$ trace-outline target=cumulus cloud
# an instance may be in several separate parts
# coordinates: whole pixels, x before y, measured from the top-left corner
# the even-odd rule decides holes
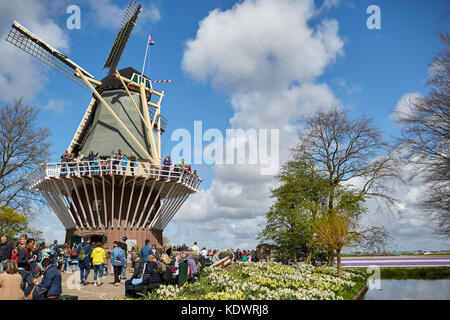
[[[0,101],[11,101],[15,98],[24,97],[26,101],[31,101],[44,87],[47,80],[46,74],[47,69],[38,62],[32,57],[5,41],[3,39],[0,43]],[[69,51],[69,40],[63,29],[56,25],[49,14],[49,8],[51,4],[49,1],[33,1],[19,0],[17,1],[4,1],[0,2],[0,38],[5,39],[14,20],[18,20],[17,21],[57,49],[67,54]]]
[[[200,22],[196,37],[187,42],[182,64],[185,71],[195,79],[203,81],[210,81],[215,88],[226,92],[274,90],[287,87],[294,81],[312,81],[324,72],[325,67],[336,59],[338,55],[342,54],[343,42],[338,35],[338,22],[333,19],[323,19],[314,30],[307,23],[315,15],[314,2],[307,1],[282,0],[278,1],[256,0],[248,0],[235,5],[232,9],[224,11],[216,9]]]
[[[284,163],[297,140],[298,120],[303,116],[318,109],[336,106],[340,103],[327,85],[316,81],[337,58],[343,55],[343,42],[338,33],[338,22],[333,19],[324,19],[312,27],[309,20],[318,14],[313,1],[282,0],[278,1],[260,0],[246,0],[225,11],[216,9],[200,22],[195,38],[187,41],[182,63],[183,70],[192,78],[209,83],[217,90],[229,94],[234,113],[229,122],[231,128],[252,129],[279,129],[279,162]],[[261,165],[242,164],[238,165],[216,165],[210,188],[190,197],[168,227],[166,235],[174,242],[195,241],[203,240],[206,246],[221,248],[254,248],[257,242],[256,237],[265,221],[265,215],[273,201],[269,192],[276,182],[273,175],[261,175]]]
[[[411,113],[414,109],[414,103],[417,99],[421,97],[421,95],[417,92],[413,92],[415,93],[407,93],[403,95],[397,103],[394,109],[390,115],[389,118],[397,122],[401,120],[403,118],[407,118]]]

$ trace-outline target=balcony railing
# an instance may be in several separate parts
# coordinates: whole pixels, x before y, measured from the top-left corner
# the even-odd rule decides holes
[[[148,163],[117,160],[113,159],[104,160],[72,162],[50,163],[45,163],[30,174],[30,186],[34,187],[45,178],[60,177],[76,177],[91,176],[114,175],[123,175],[148,178],[170,182],[174,181],[182,183],[193,190],[197,191],[202,181],[197,175],[183,168],[176,166],[171,166],[157,165]]]

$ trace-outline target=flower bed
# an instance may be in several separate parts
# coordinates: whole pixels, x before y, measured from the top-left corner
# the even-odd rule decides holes
[[[367,274],[362,271],[354,269],[343,269],[342,278],[338,278],[336,269],[332,267],[315,267],[310,265],[300,264],[290,266],[273,263],[248,263],[238,262],[225,269],[215,268],[206,268],[200,281],[193,284],[186,284],[181,288],[171,285],[161,287],[144,298],[154,300],[172,299],[181,300],[187,299],[200,300],[342,300],[344,295],[350,291],[354,290],[356,285],[366,282]]]

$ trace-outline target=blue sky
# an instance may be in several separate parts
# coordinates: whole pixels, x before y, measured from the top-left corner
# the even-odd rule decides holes
[[[186,1],[141,1],[144,11],[120,61],[119,68],[131,66],[141,70],[147,37],[150,32],[156,44],[150,49],[149,76],[156,80],[172,79],[174,83],[155,87],[166,90],[163,113],[169,120],[162,153],[167,155],[177,143],[169,138],[174,129],[184,128],[192,132],[194,120],[202,120],[204,130],[215,127],[224,133],[227,128],[268,128],[272,125],[288,128],[281,132],[283,155],[295,140],[295,127],[286,124],[324,104],[336,103],[350,110],[352,116],[368,115],[374,119],[374,124],[384,130],[387,140],[398,135],[400,128],[390,115],[406,93],[427,93],[424,83],[432,55],[439,47],[436,31],[449,29],[448,6],[445,1],[378,0],[274,1],[260,0],[228,1],[210,0]],[[200,164],[198,171],[205,178],[201,193],[186,203],[165,233],[173,243],[198,241],[202,245],[213,248],[254,247],[259,224],[264,224],[264,214],[270,205],[269,188],[274,182],[273,176],[263,179],[253,176],[244,181],[237,168],[229,168],[227,178],[222,168]],[[106,75],[102,68],[118,29],[116,13],[125,8],[127,1],[109,0],[89,1],[21,1],[0,4],[0,35],[4,38],[14,18],[53,45],[100,80]],[[91,93],[35,61],[4,42],[0,44],[0,103],[10,102],[12,96],[23,95],[26,101],[42,107],[38,124],[50,127],[54,144],[51,160],[56,161],[69,144],[90,100]],[[428,250],[449,248],[449,243],[434,238],[424,216],[414,208],[419,182],[413,182],[398,195],[403,204],[400,215],[380,216],[374,213],[367,219],[368,223],[389,223],[397,237],[394,249],[419,249]],[[49,241],[55,237],[62,241],[65,232],[53,214],[47,214],[35,224],[45,231]],[[66,26],[66,8],[74,3],[81,8],[81,30],[69,30]],[[367,6],[377,4],[381,10],[381,30],[369,30],[366,26]],[[240,74],[237,62],[226,58],[235,56],[247,58],[263,68],[247,75]],[[268,114],[278,107],[269,103],[278,93],[282,92],[280,99],[286,114],[271,122]],[[18,90],[10,76],[15,73],[22,73],[29,90]],[[260,51],[245,47],[246,39],[262,45]],[[308,49],[319,43],[317,55],[308,55]],[[262,73],[273,66],[277,67],[272,78]],[[273,57],[273,61],[259,61],[266,56]],[[297,70],[301,77],[282,68]],[[285,18],[286,24],[275,24]],[[236,194],[227,190],[240,190]]]

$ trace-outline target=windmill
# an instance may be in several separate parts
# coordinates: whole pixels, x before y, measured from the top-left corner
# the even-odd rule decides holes
[[[118,70],[117,67],[132,31],[142,10],[142,6],[134,0],[130,0],[126,9],[118,32],[110,52],[103,67],[108,70],[108,75],[100,81],[95,79],[91,74],[14,20],[6,40],[85,88],[92,91],[92,98],[67,150],[70,153],[87,155],[91,150],[99,155],[95,160],[64,163],[45,163],[38,168],[30,175],[30,186],[41,192],[66,229],[66,243],[87,234],[95,241],[102,241],[109,244],[126,236],[133,242],[142,245],[147,238],[154,243],[162,244],[162,232],[190,194],[197,192],[202,180],[192,173],[185,170],[176,171],[161,165],[161,136],[165,132],[167,121],[161,114],[162,102],[164,91],[154,91],[150,78],[130,67]],[[119,150],[128,157],[132,152],[137,158],[136,162],[110,159],[111,151]],[[155,83],[172,81],[155,81]]]

